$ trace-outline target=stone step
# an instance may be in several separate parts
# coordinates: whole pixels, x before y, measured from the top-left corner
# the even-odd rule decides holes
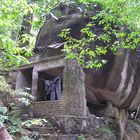
[[[64,135],[50,134],[42,134],[41,136],[42,140],[77,140],[78,136],[76,135]]]
[[[41,136],[41,140],[98,140],[93,138],[95,137],[89,136],[85,136],[85,137],[79,134],[70,134],[64,135],[50,134],[42,134]]]
[[[40,134],[50,134],[59,133],[60,131],[53,127],[33,127],[35,128],[31,128],[31,130],[39,133]]]

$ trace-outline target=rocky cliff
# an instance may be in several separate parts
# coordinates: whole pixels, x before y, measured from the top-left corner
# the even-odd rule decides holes
[[[90,113],[97,116],[110,118],[110,121],[116,120],[116,128],[113,128],[114,134],[119,132],[119,136],[117,135],[113,138],[107,137],[108,140],[116,139],[123,139],[123,138],[131,140],[140,140],[139,118],[140,90],[140,65],[139,61],[138,52],[135,50],[124,49],[120,49],[120,55],[114,55],[109,52],[106,56],[108,63],[99,70],[94,70],[82,69],[85,73],[85,88],[87,104]],[[62,43],[66,41],[60,38],[59,35],[63,29],[67,28],[71,28],[71,36],[77,39],[81,37],[80,30],[90,21],[90,17],[96,14],[100,11],[100,7],[96,5],[93,9],[84,13],[74,7],[75,8],[68,7],[64,8],[64,6],[54,9],[61,11],[62,15],[56,18],[55,11],[45,22],[41,28],[37,37],[35,49],[35,53],[41,57],[44,53],[48,55],[55,55],[62,54],[61,50],[63,47]],[[96,33],[102,32],[102,27],[97,25],[93,30]],[[128,120],[130,118],[132,119],[137,118],[137,121]],[[58,51],[52,52],[53,49]],[[107,139],[102,137],[103,140]],[[101,137],[98,138],[101,139]]]

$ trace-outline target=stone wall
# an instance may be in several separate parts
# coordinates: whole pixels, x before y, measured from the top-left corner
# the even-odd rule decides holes
[[[33,112],[35,117],[43,117],[47,116],[45,117],[52,116],[56,116],[61,114],[65,114],[66,111],[65,106],[65,101],[61,100],[57,101],[48,101],[34,102],[33,107]]]
[[[32,69],[32,79],[32,83],[31,90],[32,88],[31,94],[35,97],[35,101],[33,104],[33,112],[34,116],[39,117],[47,115],[47,116],[56,115],[54,116],[61,115],[65,115],[82,116],[86,116],[86,112],[87,108],[86,106],[85,91],[85,77],[84,73],[82,69],[77,63],[75,60],[65,60],[64,62],[64,58],[61,56],[56,57],[49,59],[48,57],[47,60],[41,60],[37,62],[37,59],[35,62],[36,57],[32,63],[31,64],[24,67],[21,67],[18,73],[17,78],[17,87],[22,89],[26,88],[23,86],[28,84],[23,84],[23,80],[21,79],[25,79],[27,76],[23,73],[27,70],[28,72],[28,69]],[[62,76],[63,82],[63,90],[62,95],[60,99],[56,101],[37,101],[38,95],[39,97],[38,88],[39,76],[39,72],[49,70],[49,72],[53,71],[58,68],[62,68],[65,67],[62,70],[63,78]]]
[[[60,100],[54,101],[50,101],[34,102],[33,109],[34,114],[37,118],[37,116],[41,116],[48,115],[46,116],[56,115],[54,116],[61,115],[65,115],[82,116],[86,116],[86,109],[87,111],[86,104],[85,93],[84,78],[84,74],[81,67],[75,62],[77,61],[70,60],[66,60],[64,66],[65,66],[64,70],[63,81],[63,89],[62,98],[61,96]]]
[[[67,60],[65,61],[64,78],[64,86],[63,84],[64,90],[64,94],[63,98],[66,102],[66,107],[67,115],[85,116],[86,116],[86,107],[85,90],[85,83],[84,85],[85,76],[82,69],[77,63],[75,60]]]
[[[115,121],[108,118],[103,118],[105,117],[99,118],[93,115],[86,117],[80,117],[69,115],[62,115],[60,116],[53,116],[49,118],[47,118],[48,120],[52,125],[53,126],[55,126],[58,131],[59,129],[59,132],[56,137],[57,140],[59,139],[61,140],[63,139],[68,140],[77,140],[78,138],[80,139],[79,135],[80,136],[82,136],[81,139],[84,138],[86,139],[84,140],[118,140],[118,133],[117,129],[115,133],[113,130],[115,129]],[[73,139],[70,137],[69,139],[69,135],[72,136],[75,136],[75,139],[73,137]],[[50,138],[54,139],[52,138],[54,137],[48,137],[45,139]]]

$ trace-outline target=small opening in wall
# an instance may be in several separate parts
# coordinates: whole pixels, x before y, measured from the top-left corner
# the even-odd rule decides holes
[[[53,69],[40,71],[38,76],[38,80],[37,101],[46,101],[59,100],[61,96],[63,89],[63,68],[57,68]]]
[[[22,70],[21,73],[21,77],[20,82],[19,80],[21,87],[20,85],[19,89],[22,89],[27,92],[31,94],[32,82],[32,74],[33,68],[27,68],[29,69]]]

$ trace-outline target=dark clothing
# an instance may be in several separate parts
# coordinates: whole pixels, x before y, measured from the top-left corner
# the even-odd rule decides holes
[[[57,77],[52,80],[45,80],[45,87],[46,95],[48,96],[49,95],[50,96],[50,100],[58,100],[60,97],[62,91],[61,90],[61,81],[60,77]]]

